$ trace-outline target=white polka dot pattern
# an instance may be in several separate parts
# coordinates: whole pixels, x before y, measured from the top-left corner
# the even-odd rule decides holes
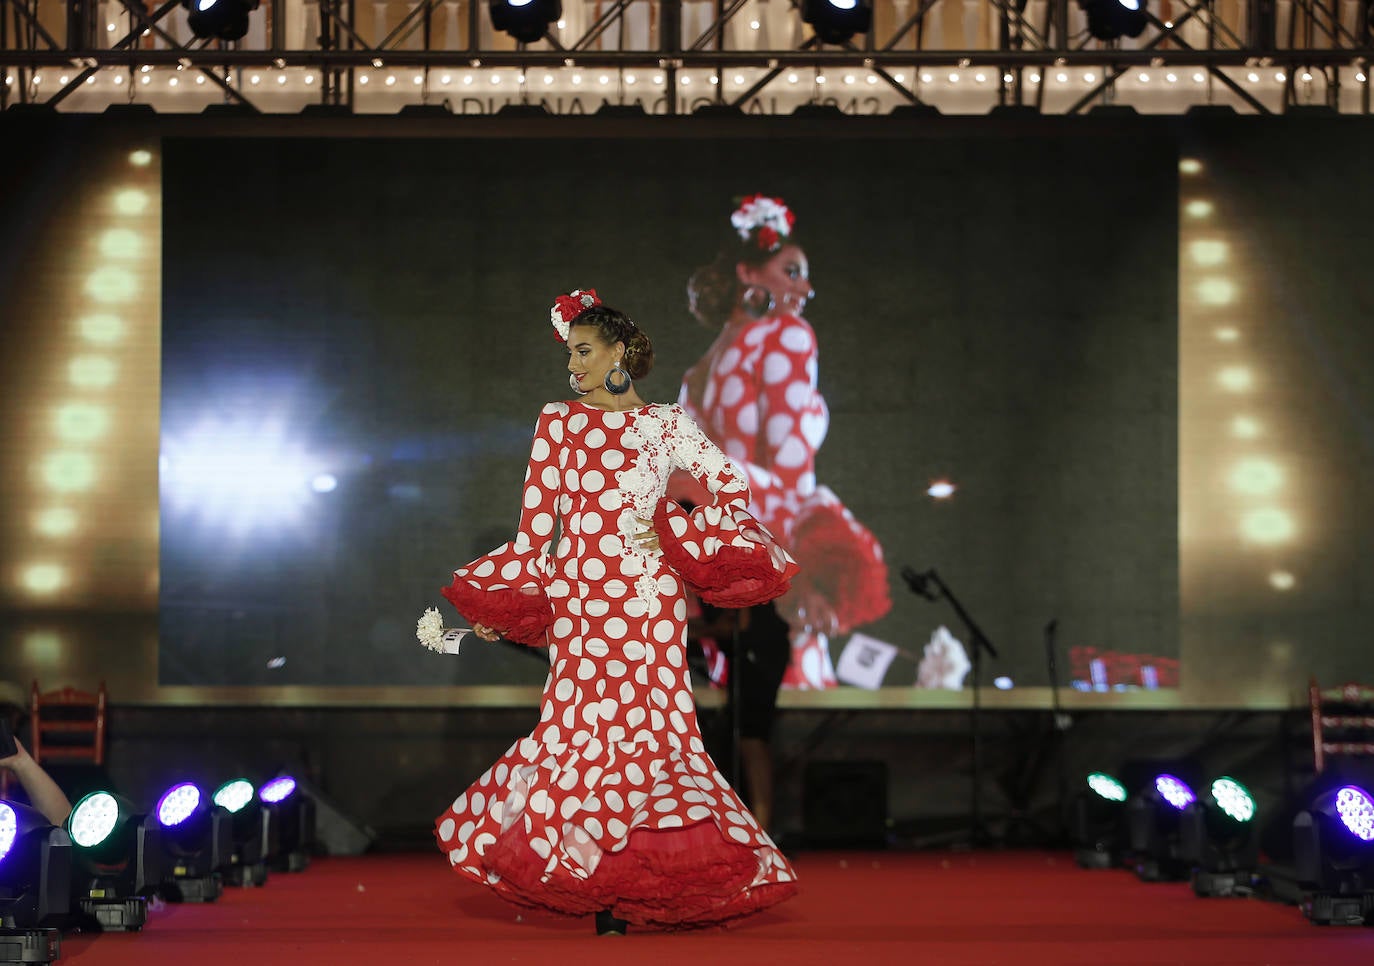
[[[516,539],[454,573],[478,591],[512,590],[543,595],[553,611],[548,640],[552,665],[536,728],[513,746],[436,820],[436,835],[455,870],[514,899],[563,909],[579,888],[595,891],[598,869],[606,856],[634,848],[638,830],[678,830],[686,836],[711,828],[720,849],[751,849],[758,872],[737,898],[744,903],[752,890],[785,883],[792,869],[718,773],[700,738],[685,660],[686,607],[682,581],[658,556],[628,553],[623,511],[634,505],[627,489],[651,473],[661,499],[673,467],[696,469],[705,488],[730,502],[702,510],[688,522],[672,517],[672,532],[702,553],[728,545],[757,546],[744,532],[748,491],[740,472],[722,459],[715,471],[682,455],[709,444],[678,407],[648,406],[655,418],[645,421],[638,412],[607,413],[579,403],[546,406],[536,430]],[[667,438],[656,452],[668,455],[661,463],[646,459],[639,431],[660,425],[678,433],[684,422],[693,433],[689,445]],[[512,853],[537,863],[546,891],[501,874]],[[555,525],[563,534],[556,556],[548,554]]]

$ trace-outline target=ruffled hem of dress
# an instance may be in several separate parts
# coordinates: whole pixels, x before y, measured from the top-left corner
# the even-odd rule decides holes
[[[525,590],[508,588],[491,590],[478,588],[467,578],[455,577],[450,586],[442,588],[441,592],[467,620],[498,630],[508,640],[539,647],[545,643],[547,629],[554,619],[551,605],[542,590],[532,588]]]
[[[729,542],[730,535],[711,533],[720,530],[704,519],[705,507],[699,507],[690,513],[671,500],[663,499],[655,506],[654,525],[663,558],[703,600],[721,607],[742,608],[772,600],[787,592],[799,566],[771,538],[766,528],[745,511],[733,511],[733,518],[740,530],[750,529],[759,536],[746,547]],[[671,519],[676,515],[685,517],[700,547],[707,535],[720,535],[723,545],[712,554],[694,554],[686,548],[671,526]]]
[[[877,538],[837,503],[824,503],[815,506],[798,521],[792,531],[793,551],[801,566],[802,574],[798,581],[798,590],[812,589],[827,601],[835,614],[841,633],[881,618],[891,609],[887,570]]]
[[[490,887],[503,899],[517,905],[561,915],[582,916],[608,909],[616,916],[636,925],[666,928],[686,928],[718,925],[759,912],[796,894],[795,881],[775,881],[755,884],[761,859],[753,848],[726,840],[717,825],[708,819],[677,829],[635,829],[621,850],[603,855],[594,874],[583,880],[560,868],[551,874],[546,873],[547,862],[536,855],[518,824],[503,832],[477,861],[485,874],[460,866],[453,867],[461,876]]]

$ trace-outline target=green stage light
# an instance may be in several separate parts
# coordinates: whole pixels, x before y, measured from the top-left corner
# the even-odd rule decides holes
[[[127,799],[107,791],[95,791],[79,800],[67,820],[67,830],[74,846],[73,889],[79,927],[94,931],[137,931],[146,923],[148,898],[156,888],[161,878],[159,830],[155,821],[146,815],[136,813]]]
[[[1190,880],[1195,894],[1204,897],[1223,897],[1249,895],[1252,890],[1252,881],[1258,862],[1258,836],[1253,826],[1257,806],[1246,786],[1233,777],[1224,776],[1213,780],[1207,794],[1185,806],[1180,821],[1179,857],[1191,867]]]
[[[1220,777],[1213,782],[1211,788],[1212,797],[1223,812],[1238,822],[1250,822],[1255,814],[1255,803],[1247,788],[1241,783],[1230,777]]]
[[[1089,787],[1099,796],[1109,801],[1123,803],[1128,799],[1127,790],[1122,783],[1109,775],[1099,772],[1094,772],[1088,776],[1087,781]]]

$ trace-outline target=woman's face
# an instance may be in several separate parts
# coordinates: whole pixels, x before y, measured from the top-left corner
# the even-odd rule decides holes
[[[767,261],[755,267],[741,262],[737,268],[738,277],[744,286],[758,286],[766,289],[772,294],[777,310],[791,314],[801,315],[807,302],[816,296],[809,279],[809,265],[805,253],[800,246],[789,244],[784,246]]]
[[[578,385],[583,391],[589,391],[602,383],[608,371],[622,360],[625,344],[619,341],[608,346],[603,340],[599,330],[595,326],[574,324],[570,327],[567,348],[569,354],[568,371],[577,377]]]

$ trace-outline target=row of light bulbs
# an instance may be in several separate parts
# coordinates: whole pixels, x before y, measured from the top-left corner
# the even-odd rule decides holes
[[[988,84],[996,72],[951,70],[947,72],[922,71],[916,77],[923,86],[945,80],[953,87],[970,79],[975,85]],[[1051,77],[1051,84],[1067,85],[1076,81],[1088,85],[1098,83],[1099,75],[1093,70],[1079,71],[1076,76],[1068,70],[1059,69]],[[1187,77],[1175,71],[1167,71],[1161,77],[1166,85],[1184,83],[1204,84],[1207,79],[1207,72],[1197,70]],[[1283,70],[1266,73],[1250,69],[1244,78],[1252,85],[1270,80],[1275,84],[1285,84],[1289,78]],[[789,85],[809,82],[819,86],[832,83],[831,77],[823,72],[809,75],[793,71],[784,78]],[[486,73],[490,84],[499,87],[512,72],[516,86],[528,84],[527,73],[491,69]],[[473,73],[465,73],[456,79],[451,72],[436,75],[439,86],[474,86],[478,81]],[[390,87],[398,83],[397,72],[360,72],[357,84],[367,85],[377,76],[380,84]],[[1134,79],[1141,87],[1152,84],[1158,75],[1143,71],[1122,76],[1118,81]],[[153,83],[152,67],[145,65],[139,69],[138,81],[145,86]],[[167,87],[178,87],[184,68],[177,67],[167,78]],[[124,69],[114,68],[109,70],[115,87],[125,84]],[[289,78],[286,72],[275,71],[265,80],[274,80],[278,86],[286,86]],[[839,83],[846,86],[859,84],[860,75],[847,73],[840,76]],[[51,76],[36,70],[28,82],[39,87]],[[618,75],[603,73],[596,75],[596,85],[608,86]],[[633,72],[619,75],[626,86],[634,86],[641,79]],[[1368,75],[1363,68],[1354,68],[1353,80],[1357,83],[1367,83]],[[1032,70],[1025,75],[1026,83],[1041,84],[1042,73]],[[570,83],[579,87],[589,75],[579,71],[571,74]],[[1304,84],[1312,84],[1317,76],[1305,70],[1295,77]],[[693,74],[681,73],[677,82],[685,88],[694,84]],[[744,74],[736,73],[730,76],[734,84],[741,87],[751,82]],[[424,86],[427,74],[420,71],[410,76],[414,86]],[[647,81],[653,86],[664,86],[665,75],[655,72]],[[862,76],[863,83],[877,86],[881,77],[871,72]],[[261,73],[248,74],[248,85],[262,85],[265,79]],[[309,87],[315,83],[315,70],[305,70],[302,82]],[[722,81],[719,75],[710,72],[704,82],[713,87]],[[542,75],[543,85],[548,86],[555,84],[556,74],[547,72]],[[907,82],[906,72],[898,71],[890,75],[899,85]],[[65,87],[70,81],[70,74],[59,74],[56,83]],[[1014,83],[1015,75],[1007,71],[1001,79],[1006,84]],[[206,81],[204,73],[196,73],[193,83],[203,85]],[[4,83],[12,86],[17,76],[6,73]],[[91,74],[84,83],[94,85],[100,74]],[[234,84],[234,74],[224,77],[225,83]]]

